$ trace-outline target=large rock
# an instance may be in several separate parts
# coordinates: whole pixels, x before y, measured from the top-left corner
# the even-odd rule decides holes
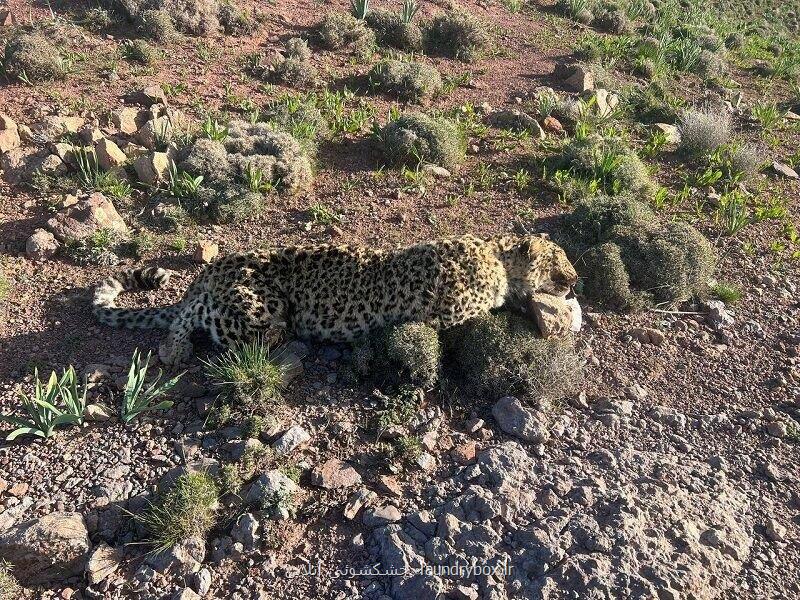
[[[112,111],[109,118],[113,126],[122,134],[131,135],[135,134],[147,121],[148,112],[130,107],[123,107]]]
[[[286,454],[305,443],[311,439],[311,435],[300,425],[294,425],[282,435],[279,439],[274,442],[273,447],[278,454]]]
[[[543,413],[529,408],[523,407],[519,399],[510,396],[499,399],[492,409],[492,414],[502,430],[507,433],[524,440],[535,443],[542,443],[549,438]]]
[[[573,323],[573,307],[566,299],[548,294],[533,294],[531,301],[531,310],[543,338],[547,339],[564,337],[571,331]]]
[[[21,140],[16,122],[6,115],[0,112],[0,154],[7,152],[20,146]]]
[[[48,116],[33,126],[32,131],[39,140],[49,142],[55,142],[65,134],[76,133],[86,123],[86,119],[81,117],[63,116]]]
[[[87,563],[91,546],[86,526],[81,515],[73,512],[55,512],[41,518],[28,521],[11,528],[0,534],[0,560],[8,561],[13,567],[15,577],[27,586],[42,585],[63,580],[83,573]]]
[[[171,160],[166,152],[153,152],[152,155],[142,155],[134,161],[133,166],[139,180],[143,183],[150,186],[155,186],[168,179],[169,175]]]
[[[271,470],[257,478],[250,486],[244,497],[247,504],[256,505],[267,507],[299,491],[297,484],[284,474],[277,470]]]
[[[103,229],[109,230],[125,236],[128,232],[128,228],[110,200],[98,192],[61,211],[47,222],[48,227],[61,242],[70,239],[81,239]]]
[[[594,89],[595,83],[594,74],[583,65],[575,64],[576,65],[563,66],[557,69],[555,75],[563,78],[563,86],[566,91],[581,93]]]

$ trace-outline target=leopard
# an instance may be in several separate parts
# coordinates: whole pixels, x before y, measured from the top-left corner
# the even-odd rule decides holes
[[[174,272],[154,266],[125,270],[102,281],[93,292],[93,313],[101,323],[115,327],[168,330],[157,354],[164,365],[187,364],[194,352],[191,334],[202,329],[215,344],[225,349],[260,339],[271,348],[291,339],[338,343],[352,342],[380,328],[418,321],[441,331],[502,307],[527,306],[534,294],[547,294],[563,298],[571,293],[579,277],[563,249],[545,236],[530,234],[503,234],[484,238],[471,235],[445,238],[387,249],[355,245],[282,246],[225,255],[204,266],[178,303],[152,308],[128,308],[115,306],[118,295],[124,292],[159,289],[167,285]]]

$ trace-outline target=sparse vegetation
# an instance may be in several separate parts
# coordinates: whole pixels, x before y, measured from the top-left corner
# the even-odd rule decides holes
[[[129,423],[143,413],[158,410],[166,410],[174,404],[171,400],[158,400],[176,385],[181,375],[162,381],[163,372],[159,369],[158,375],[153,379],[149,386],[146,385],[151,356],[149,352],[143,360],[138,347],[133,354],[125,385],[122,394],[122,402],[120,412],[120,417],[123,422]]]
[[[425,44],[433,52],[449,56],[465,62],[471,62],[477,59],[479,55],[485,48],[489,40],[485,26],[471,14],[461,9],[452,9],[436,16],[425,30]]]
[[[583,375],[583,365],[569,341],[551,341],[541,339],[532,323],[521,317],[510,313],[500,313],[483,316],[443,332],[443,344],[453,383],[467,392],[491,401],[506,395],[522,394],[550,400],[560,400],[578,389]]]
[[[287,377],[288,366],[281,361],[281,356],[277,356],[259,339],[229,349],[204,363],[207,377],[237,404],[245,406],[251,410],[264,410],[268,405],[280,402]]]
[[[215,523],[219,491],[211,475],[205,472],[186,473],[179,476],[172,487],[160,495],[143,513],[135,517],[146,529],[146,541],[151,547],[154,554],[165,551],[177,544],[193,538],[204,539]]]
[[[407,113],[392,120],[378,132],[377,136],[382,144],[386,156],[392,164],[417,166],[425,162],[429,162],[449,168],[456,167],[464,158],[464,137],[457,124],[443,117],[435,118],[419,113]]]
[[[420,62],[407,62],[395,60],[386,60],[376,65],[370,72],[370,80],[382,91],[395,95],[399,98],[405,100],[421,101],[428,100],[441,91],[443,86],[441,76],[436,68]]]
[[[5,561],[0,561],[0,600],[17,600],[22,597],[22,593],[23,591],[17,580],[13,574],[11,565]]]
[[[570,255],[581,277],[583,294],[593,302],[618,310],[630,310],[650,305],[673,306],[694,296],[706,294],[715,263],[714,251],[705,237],[688,224],[681,222],[661,223],[645,204],[624,196],[600,196],[580,201],[573,212],[565,216],[562,244]]]
[[[34,31],[30,33],[23,33],[9,40],[6,45],[2,65],[5,73],[27,83],[32,84],[54,79],[64,78],[69,73],[69,63],[61,55],[59,50],[43,33]]]

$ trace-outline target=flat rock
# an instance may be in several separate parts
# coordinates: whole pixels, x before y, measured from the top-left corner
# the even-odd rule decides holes
[[[0,560],[8,561],[13,567],[15,577],[27,586],[43,585],[64,580],[83,573],[87,564],[91,545],[83,518],[78,512],[55,512],[41,518],[24,522],[11,528],[0,534]]]
[[[398,508],[392,505],[385,505],[380,507],[370,508],[365,511],[362,519],[365,526],[371,528],[384,526],[398,521],[402,518],[402,514]]]
[[[203,264],[207,264],[213,261],[213,259],[217,257],[219,253],[219,247],[217,243],[206,241],[199,241],[196,245],[193,252],[193,261]]]
[[[116,210],[112,202],[101,193],[97,192],[60,212],[46,222],[49,228],[58,240],[63,241],[70,239],[81,239],[103,229],[109,230],[125,236],[129,230],[122,218]]]
[[[312,437],[304,428],[299,425],[294,425],[288,430],[277,440],[273,444],[273,448],[280,454],[286,454],[309,441]]]
[[[113,548],[102,541],[92,552],[87,565],[86,570],[87,576],[91,584],[99,583],[114,573],[119,568],[122,557],[121,549]]]
[[[773,170],[779,175],[786,178],[792,179],[796,179],[800,178],[800,177],[796,171],[788,165],[775,161],[772,165]]]
[[[343,461],[334,458],[327,461],[312,473],[312,480],[315,485],[328,489],[339,489],[351,487],[360,484],[362,480],[360,475],[354,468]]]
[[[3,113],[0,113],[0,154],[7,152],[20,146],[21,142],[18,128],[16,122],[7,115]]]

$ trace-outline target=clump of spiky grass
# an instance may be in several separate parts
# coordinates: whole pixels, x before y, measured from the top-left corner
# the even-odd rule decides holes
[[[213,478],[206,472],[180,474],[172,487],[160,495],[144,512],[135,517],[146,529],[146,543],[152,546],[152,553],[157,554],[191,538],[204,539],[215,523],[219,491]]]
[[[395,60],[388,60],[380,62],[372,69],[369,76],[374,85],[384,92],[394,95],[403,100],[423,101],[429,99],[442,90],[443,86],[441,76],[436,68],[420,62],[410,62]]]
[[[441,117],[436,118],[420,113],[407,113],[389,122],[378,134],[386,156],[393,164],[417,166],[426,162],[433,163],[448,168],[454,167],[462,162],[465,154],[464,136],[456,123]]]
[[[458,59],[465,62],[473,62],[488,43],[488,36],[486,32],[486,26],[470,13],[462,9],[455,8],[438,15],[432,20],[425,32],[425,39],[426,45],[431,51]]]
[[[729,141],[731,136],[731,117],[725,110],[717,110],[707,107],[702,109],[689,109],[682,112],[680,116],[678,126],[681,136],[680,149],[688,155],[697,156],[703,155],[713,151]]]
[[[21,596],[23,590],[14,576],[12,572],[12,566],[7,561],[0,561],[0,600],[18,600]]]
[[[280,402],[286,382],[287,366],[276,359],[269,347],[259,340],[240,344],[209,360],[204,362],[206,376],[216,385],[221,387],[227,396],[246,405],[254,408]]]
[[[520,316],[508,313],[499,313],[482,316],[443,332],[445,354],[453,371],[452,380],[466,390],[491,401],[505,395],[522,394],[549,400],[558,400],[568,396],[580,385],[583,375],[583,362],[576,353],[571,340],[545,340],[540,337],[534,325]]]

